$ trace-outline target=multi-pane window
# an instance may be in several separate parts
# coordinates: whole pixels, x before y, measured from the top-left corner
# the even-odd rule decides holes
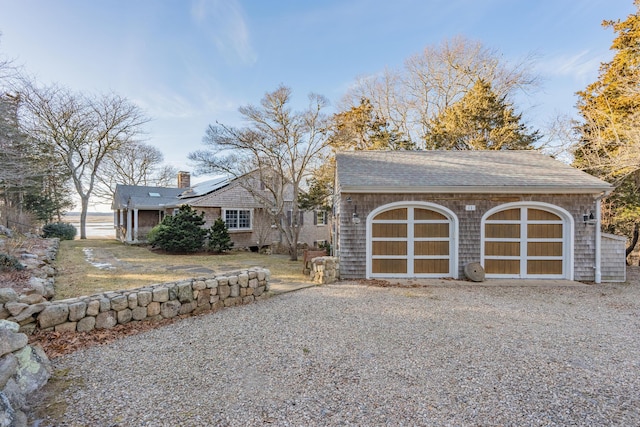
[[[228,209],[224,211],[224,220],[226,225],[229,230],[251,230],[251,210],[235,209]]]
[[[327,225],[328,222],[327,217],[327,212],[322,210],[318,210],[320,211],[316,211],[316,225]]]

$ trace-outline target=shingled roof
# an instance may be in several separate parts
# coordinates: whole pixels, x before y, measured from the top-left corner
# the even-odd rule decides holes
[[[363,151],[337,153],[336,160],[338,189],[342,192],[374,192],[487,193],[578,193],[595,194],[612,190],[612,185],[559,161],[535,151],[512,150],[514,151]]]

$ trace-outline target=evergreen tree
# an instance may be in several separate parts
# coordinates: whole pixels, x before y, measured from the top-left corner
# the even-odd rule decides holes
[[[532,149],[534,144],[540,137],[538,131],[531,132],[521,121],[521,114],[516,114],[513,108],[506,100],[506,96],[499,97],[492,89],[490,83],[479,79],[471,89],[460,100],[444,110],[432,123],[431,130],[427,137],[428,145],[436,149],[459,150],[496,150],[519,149]]]
[[[210,228],[208,232],[208,248],[213,251],[217,253],[224,252],[230,250],[233,246],[226,224],[222,218],[218,218]]]
[[[203,248],[207,230],[201,227],[205,224],[204,215],[204,211],[199,214],[187,205],[183,205],[179,209],[173,216],[166,216],[161,223],[152,229],[148,236],[148,240],[151,245],[167,251],[176,253],[183,252],[195,252]]]
[[[608,232],[626,234],[634,246],[637,239],[633,238],[640,222],[640,157],[638,153],[640,149],[640,0],[635,0],[636,12],[628,16],[626,20],[604,21],[602,26],[613,29],[615,35],[611,47],[614,54],[612,61],[601,64],[598,79],[578,93],[579,99],[577,105],[581,120],[576,129],[580,140],[574,147],[574,165],[615,185],[616,189],[603,203],[603,225]],[[628,247],[627,254],[634,248]]]

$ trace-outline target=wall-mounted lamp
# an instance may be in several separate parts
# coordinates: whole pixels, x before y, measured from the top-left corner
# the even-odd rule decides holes
[[[583,214],[583,221],[585,224],[592,225],[596,224],[596,220],[594,216],[593,212],[590,211],[587,215],[587,213]]]
[[[358,214],[357,211],[357,205],[354,205],[354,211],[352,215],[352,221],[354,224],[358,224],[360,223],[360,219]]]
[[[351,203],[352,201],[352,199],[349,195],[346,199],[347,204],[348,203]]]

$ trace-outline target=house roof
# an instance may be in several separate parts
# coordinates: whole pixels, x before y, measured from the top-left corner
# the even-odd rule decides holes
[[[199,183],[185,190],[178,196],[180,199],[184,199],[202,196],[210,193],[223,187],[227,185],[232,181],[232,177],[225,175],[220,175],[210,180]]]
[[[342,192],[379,192],[480,193],[572,193],[595,194],[612,190],[612,185],[559,161],[535,151],[514,150],[512,151],[363,151],[338,153],[336,157],[338,190]]]
[[[112,205],[112,209],[130,208],[145,209],[160,209],[164,206],[176,203],[178,195],[184,191],[184,188],[158,187],[147,186],[125,185],[117,184]]]

